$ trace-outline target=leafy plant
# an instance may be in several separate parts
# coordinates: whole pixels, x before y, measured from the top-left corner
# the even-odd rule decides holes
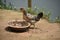
[[[43,17],[43,18],[48,20],[48,22],[51,15],[51,13],[49,11],[46,15],[44,12]]]
[[[6,0],[4,0],[4,2],[1,1],[3,0],[0,0],[0,9],[4,9],[13,10],[13,6],[10,1],[9,5],[6,5]]]
[[[57,15],[55,22],[60,23],[59,15],[58,17]]]
[[[3,7],[3,3],[2,0],[0,0],[0,9],[4,8]]]
[[[27,12],[33,15],[36,15],[38,13],[36,11],[30,8],[29,9],[28,7]]]

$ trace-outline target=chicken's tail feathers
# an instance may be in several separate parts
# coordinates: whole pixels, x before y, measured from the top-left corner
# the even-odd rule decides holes
[[[43,16],[43,12],[40,12],[38,15],[38,17],[42,18]]]
[[[37,21],[41,20],[39,19],[43,17],[43,12],[40,12],[37,16],[35,20]]]

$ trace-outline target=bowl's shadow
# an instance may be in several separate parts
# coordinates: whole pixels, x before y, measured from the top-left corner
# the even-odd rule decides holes
[[[11,32],[17,33],[21,33],[29,31],[29,27],[23,28],[14,28],[9,26],[5,28],[6,31]]]

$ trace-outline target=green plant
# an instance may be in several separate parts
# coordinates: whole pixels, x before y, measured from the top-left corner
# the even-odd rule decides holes
[[[2,0],[0,0],[0,9],[4,8],[3,7],[3,3]]]
[[[49,21],[50,21],[49,18],[50,20],[51,12],[47,11],[49,12],[46,14],[44,12],[43,17],[43,19],[45,19]]]
[[[37,14],[36,11],[30,8],[28,8],[27,11],[29,13],[35,15]]]
[[[9,9],[12,10],[13,9],[12,6],[11,1],[9,4]]]
[[[1,0],[0,1],[0,9],[4,9],[13,10],[13,6],[10,1],[9,5],[6,5],[6,0],[4,0],[4,2]]]
[[[59,15],[58,17],[57,15],[55,22],[60,23]]]

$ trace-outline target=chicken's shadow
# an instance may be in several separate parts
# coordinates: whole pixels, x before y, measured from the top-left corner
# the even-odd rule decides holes
[[[10,32],[19,33],[23,33],[29,31],[28,29],[22,30],[15,30],[12,28],[8,26],[8,27],[5,28],[6,31]]]

